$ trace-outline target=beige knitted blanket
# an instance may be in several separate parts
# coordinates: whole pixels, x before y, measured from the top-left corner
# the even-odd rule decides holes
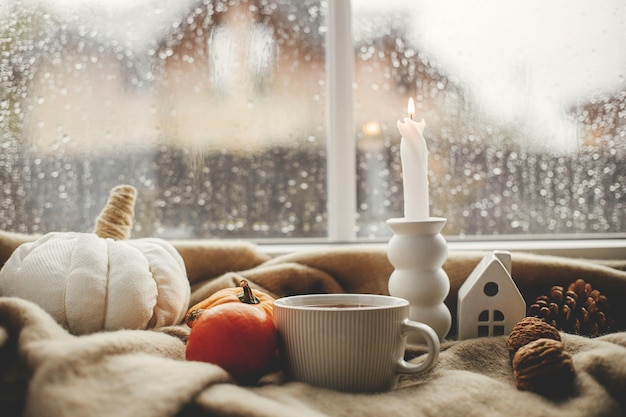
[[[189,331],[185,325],[142,331],[119,331],[80,336],[70,335],[37,305],[16,298],[0,297],[0,415],[5,416],[188,416],[454,416],[626,416],[626,332],[619,331],[594,339],[562,333],[566,349],[572,354],[576,373],[575,389],[571,398],[556,400],[516,389],[504,337],[497,337],[445,342],[437,365],[425,375],[403,377],[398,388],[390,392],[373,395],[339,393],[290,381],[282,369],[266,376],[254,387],[237,386],[225,371],[214,365],[184,361],[185,341]],[[383,248],[337,248],[314,252],[301,252],[275,257],[266,256],[256,246],[243,242],[188,241],[173,242],[184,258],[192,288],[192,305],[220,288],[234,285],[243,275],[255,286],[278,296],[314,292],[343,292],[386,293],[386,282],[392,270]],[[626,274],[623,260],[609,265],[590,261],[512,253],[512,275],[527,302],[556,284],[566,285],[579,277],[609,296],[619,330],[626,328]],[[484,254],[452,252],[444,266],[451,280],[450,294],[446,302],[455,317],[457,290]],[[0,232],[0,266],[4,263],[18,244],[33,238]],[[420,356],[420,349],[407,351],[408,358]]]

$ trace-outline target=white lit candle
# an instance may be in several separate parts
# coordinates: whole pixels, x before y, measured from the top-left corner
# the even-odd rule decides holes
[[[402,121],[397,122],[398,129],[402,137],[400,149],[403,174],[404,200],[404,216],[406,220],[420,221],[429,220],[428,161],[428,151],[423,135],[425,124],[423,119],[419,122],[415,122],[413,118],[415,114],[415,106],[412,98],[409,98],[408,111],[409,116]]]

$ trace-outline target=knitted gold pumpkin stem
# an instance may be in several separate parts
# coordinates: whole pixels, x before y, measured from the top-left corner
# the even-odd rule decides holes
[[[119,185],[111,190],[107,203],[97,219],[94,233],[101,238],[111,238],[115,240],[124,240],[130,238],[131,230],[134,214],[134,207],[137,191],[133,186],[127,185]]]

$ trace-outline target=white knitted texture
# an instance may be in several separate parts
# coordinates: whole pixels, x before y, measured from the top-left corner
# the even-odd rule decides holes
[[[139,329],[175,324],[181,321],[188,307],[190,295],[190,288],[183,259],[172,245],[162,239],[144,239],[116,241],[111,239],[103,239],[92,233],[57,232],[47,234],[33,242],[24,244],[17,248],[0,271],[0,296],[11,296],[23,298],[37,303],[73,334],[84,334],[102,330]]]

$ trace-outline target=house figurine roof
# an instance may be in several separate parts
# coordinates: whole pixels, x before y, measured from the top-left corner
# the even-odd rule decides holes
[[[459,289],[458,298],[457,320],[458,324],[458,339],[465,339],[483,336],[496,336],[509,334],[515,324],[525,316],[526,308],[525,301],[511,277],[511,254],[506,251],[493,251],[482,259]]]

